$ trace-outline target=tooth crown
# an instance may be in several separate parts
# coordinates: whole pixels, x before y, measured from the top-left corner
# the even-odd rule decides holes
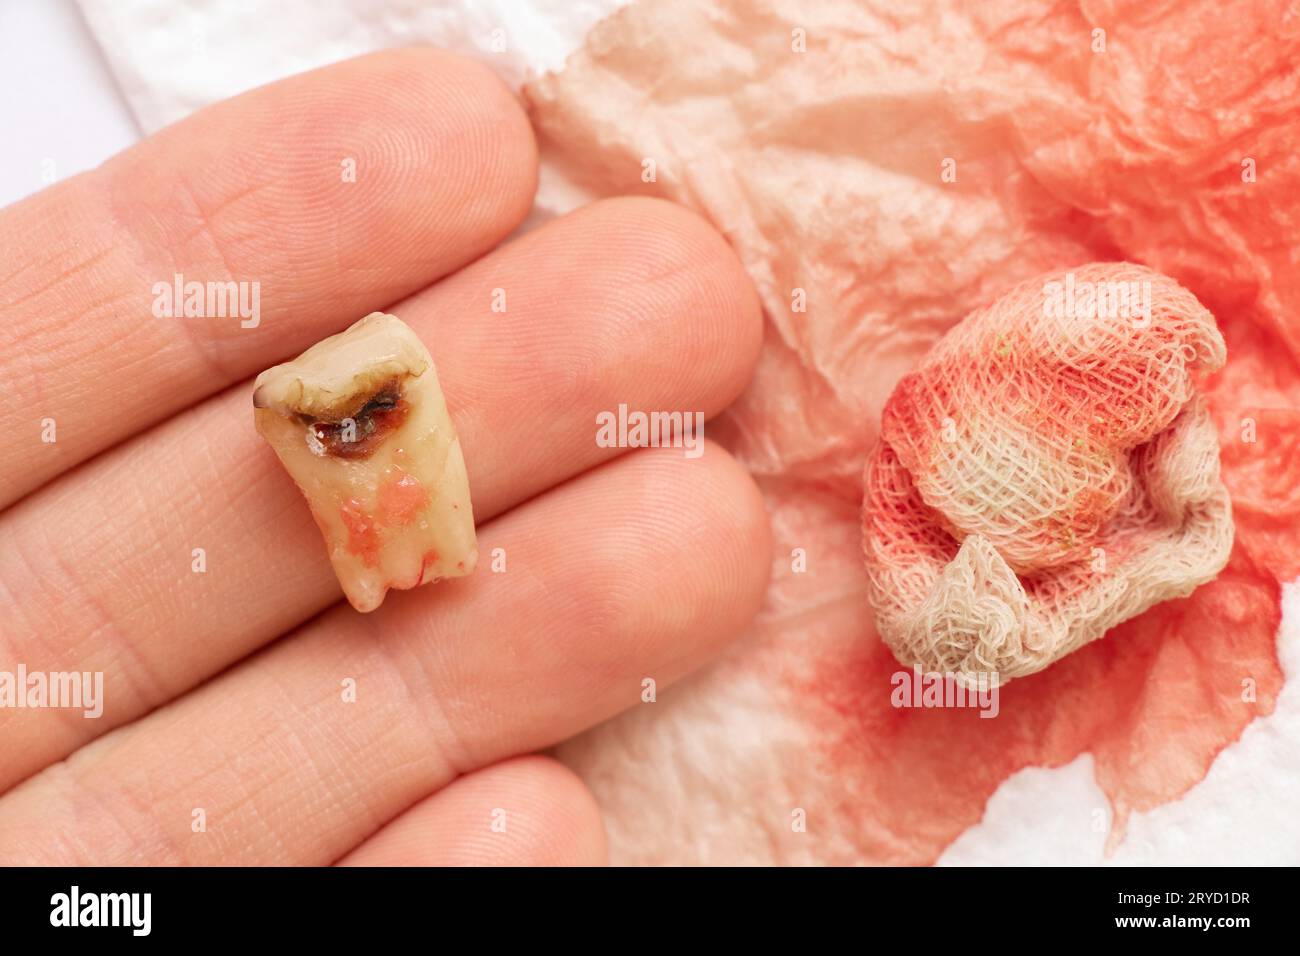
[[[394,316],[373,312],[344,331],[309,348],[294,360],[265,370],[255,379],[254,408],[265,408],[285,416],[297,414],[328,422],[335,422],[358,413],[375,393],[391,382],[421,375],[432,363],[425,347],[408,327]]]

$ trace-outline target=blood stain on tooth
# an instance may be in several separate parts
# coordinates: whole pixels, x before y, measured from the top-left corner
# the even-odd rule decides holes
[[[430,567],[435,565],[439,559],[439,555],[436,550],[432,550],[425,553],[421,560],[421,564],[417,582],[423,580],[426,570]]]
[[[406,526],[422,512],[429,500],[429,492],[419,480],[395,464],[385,472],[385,479],[378,489],[378,514],[382,524],[393,526]]]
[[[362,504],[355,498],[351,498],[340,507],[340,516],[348,534],[348,551],[361,559],[366,567],[378,567],[380,542],[374,518],[366,513]]]

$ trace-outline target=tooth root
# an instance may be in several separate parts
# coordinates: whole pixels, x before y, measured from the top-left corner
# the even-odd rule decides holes
[[[255,424],[302,491],[325,540],[331,562],[350,604],[363,613],[378,608],[390,588],[409,589],[434,580],[470,574],[477,560],[476,536],[462,451],[443,398],[432,357],[414,332],[394,316],[374,312],[343,332],[323,340],[292,361],[264,371],[256,380],[253,397]]]

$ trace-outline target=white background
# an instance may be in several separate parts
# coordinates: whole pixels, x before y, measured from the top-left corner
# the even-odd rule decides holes
[[[0,206],[7,205],[44,187],[43,174],[51,160],[57,177],[62,179],[95,166],[140,138],[138,128],[73,0],[0,0],[0,145]]]

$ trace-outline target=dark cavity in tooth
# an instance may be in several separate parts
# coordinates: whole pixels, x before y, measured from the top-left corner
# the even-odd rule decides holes
[[[351,417],[351,429],[348,418],[337,422],[313,420],[307,416],[299,416],[310,432],[308,442],[315,454],[349,460],[367,459],[388,437],[402,425],[410,411],[410,405],[402,397],[396,385],[389,385],[374,395]]]

